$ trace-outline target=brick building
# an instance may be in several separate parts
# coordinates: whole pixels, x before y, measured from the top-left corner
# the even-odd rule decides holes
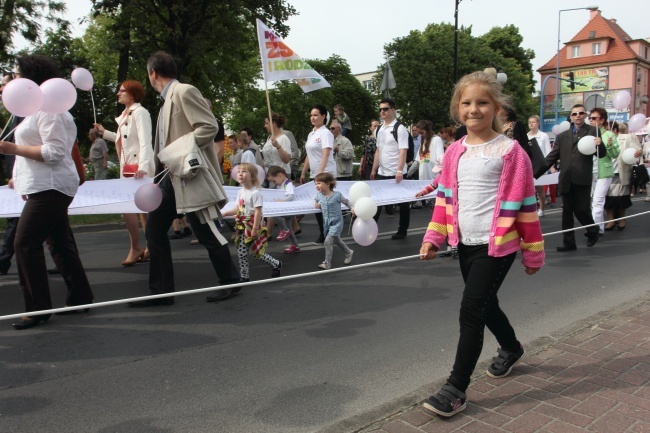
[[[638,112],[650,117],[649,101],[650,91],[650,39],[633,39],[617,24],[616,19],[605,19],[599,10],[590,11],[590,21],[568,42],[564,44],[559,53],[560,62],[559,66],[560,76],[569,79],[569,73],[573,73],[574,80],[580,82],[571,90],[569,82],[561,81],[558,102],[558,123],[566,119],[571,107],[576,103],[583,103],[589,109],[598,106],[606,108],[610,119],[624,122]],[[555,108],[556,84],[554,78],[550,78],[543,90],[543,104],[544,120],[542,129],[549,133],[555,122]],[[631,96],[630,106],[623,110],[616,110],[612,105],[612,99],[618,90],[628,90]],[[541,75],[542,84],[549,75],[556,75],[557,55],[537,70]]]

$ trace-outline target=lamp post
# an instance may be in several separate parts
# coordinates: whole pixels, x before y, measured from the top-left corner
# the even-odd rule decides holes
[[[581,10],[589,10],[591,11],[598,10],[598,6],[586,6],[586,7],[563,9],[558,11],[558,28],[557,47],[557,51],[556,58],[557,56],[556,73],[556,82],[555,105],[555,122],[557,125],[558,117],[558,103],[560,82],[559,78],[560,60],[560,33],[561,13],[566,11]],[[541,97],[543,100],[544,96],[542,93]]]
[[[454,47],[454,60],[453,83],[456,84],[458,77],[458,11],[459,5],[462,0],[455,0],[455,11],[454,15],[455,19]]]

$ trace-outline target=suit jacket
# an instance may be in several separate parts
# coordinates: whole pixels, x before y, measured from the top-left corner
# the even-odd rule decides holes
[[[193,182],[181,179],[177,176],[172,177],[177,207],[190,211],[202,209],[215,205],[222,208],[228,201],[222,185],[223,180],[213,140],[218,131],[218,123],[198,89],[193,86],[173,81],[167,91],[161,119],[163,123],[163,146],[165,147],[180,139],[187,139],[189,135],[193,133],[196,144],[206,165],[206,172],[214,182],[210,182],[216,190],[211,191],[210,197],[195,203],[195,198],[199,194],[188,194],[183,192],[184,189],[193,187]],[[164,168],[164,164],[159,160],[160,146],[158,136],[160,130],[157,126],[154,144],[154,152],[156,164],[156,173],[160,173]],[[212,202],[207,204],[206,200]]]
[[[568,130],[557,135],[554,146],[546,157],[547,169],[553,165],[559,160],[561,161],[561,168],[559,176],[559,187],[561,193],[568,193],[572,185],[578,185],[589,186],[592,184],[593,170],[593,155],[584,155],[578,149],[577,145],[580,139],[587,135],[596,136],[596,128],[585,123],[578,130],[575,136],[573,134],[573,126]],[[600,155],[607,155],[607,150],[604,144],[601,144],[598,151]]]

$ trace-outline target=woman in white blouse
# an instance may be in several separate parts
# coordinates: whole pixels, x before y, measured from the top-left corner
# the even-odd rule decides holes
[[[326,126],[328,113],[325,106],[319,104],[312,107],[310,113],[310,121],[313,126],[313,129],[308,136],[305,148],[307,155],[303,167],[300,179],[301,184],[305,182],[307,171],[310,171],[310,177],[313,179],[317,174],[325,172],[331,173],[335,179],[337,176],[336,164],[333,155],[333,149],[334,137],[332,133]],[[319,226],[320,234],[315,244],[324,244],[323,221],[322,213],[316,213],[316,218]]]
[[[74,237],[69,223],[67,210],[77,191],[80,181],[71,153],[76,137],[77,129],[70,113],[50,114],[40,111],[25,118],[15,131],[15,143],[0,142],[0,153],[16,155],[13,177],[13,187],[26,201],[18,223],[14,245],[20,284],[24,295],[26,312],[52,309],[43,243],[47,243],[56,265],[60,271],[68,288],[66,306],[71,306],[92,303],[93,294],[79,256]],[[59,77],[58,70],[52,59],[46,56],[31,55],[17,58],[15,76],[30,79],[39,85],[49,79]],[[17,329],[27,329],[49,319],[50,314],[24,317],[12,325]]]
[[[118,102],[126,106],[124,112],[115,120],[118,126],[117,133],[108,131],[100,124],[95,124],[95,127],[104,139],[115,142],[118,157],[120,161],[120,171],[121,177],[130,177],[141,178],[147,176],[152,177],[154,173],[151,118],[149,113],[140,103],[145,95],[145,90],[139,82],[134,80],[127,80],[121,84],[117,94]],[[139,241],[139,235],[138,214],[123,214],[130,240],[130,248],[127,258],[122,262],[122,266],[131,266],[140,261],[149,261],[149,253],[147,249],[142,247]],[[146,214],[139,214],[143,229],[146,229]],[[137,165],[137,169],[131,167]]]
[[[261,151],[263,156],[265,173],[268,173],[268,169],[273,166],[278,166],[284,168],[287,173],[291,172],[290,164],[291,156],[291,143],[287,135],[285,135],[282,127],[286,121],[285,117],[273,112],[271,115],[273,124],[273,129],[271,129],[271,123],[268,117],[265,120],[265,128],[270,135],[269,136]],[[275,185],[269,185],[271,189]]]

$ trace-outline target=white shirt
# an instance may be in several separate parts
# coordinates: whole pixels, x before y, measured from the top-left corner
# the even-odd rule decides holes
[[[379,152],[379,161],[378,174],[384,176],[395,176],[398,168],[399,158],[401,149],[408,149],[409,142],[408,137],[408,132],[405,126],[400,127],[397,132],[398,142],[394,140],[392,131],[397,120],[395,118],[390,124],[382,126],[377,133],[377,148]],[[407,164],[405,162],[402,168],[402,173],[407,174]]]
[[[323,157],[323,149],[328,148],[333,149],[334,137],[332,133],[324,125],[315,131],[310,132],[305,147],[309,161],[311,177],[314,177],[321,172],[318,171]],[[333,150],[329,152],[327,163],[323,171],[331,174],[336,178],[337,175],[336,164],[334,159]]]
[[[15,143],[20,146],[41,146],[41,152],[44,162],[34,160],[22,157],[16,157],[13,176],[15,191],[22,196],[50,190],[55,190],[72,197],[76,194],[79,184],[79,177],[71,154],[77,131],[76,126],[70,113],[50,114],[40,111],[34,115],[25,118],[15,131]]]
[[[552,148],[549,137],[548,135],[540,130],[535,134],[531,136],[531,132],[528,132],[527,135],[529,139],[535,138],[542,151],[543,155],[546,157]]]
[[[240,163],[246,163],[254,165],[257,165],[256,154],[258,151],[254,150],[249,147],[249,148],[243,150]]]
[[[278,166],[284,168],[287,173],[291,173],[291,168],[289,163],[284,163],[280,157],[279,150],[274,147],[269,136],[262,149],[265,170],[267,171],[270,166]],[[291,155],[291,142],[287,135],[283,134],[276,137],[276,140],[281,148],[289,155]]]
[[[256,208],[261,208],[263,205],[263,197],[259,189],[254,187],[250,189],[243,188],[238,191],[237,202],[238,205],[245,215],[250,215],[254,214]]]

